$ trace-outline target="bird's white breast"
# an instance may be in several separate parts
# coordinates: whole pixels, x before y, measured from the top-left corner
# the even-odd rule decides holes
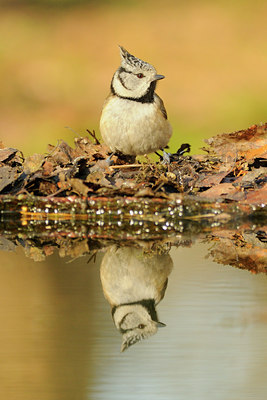
[[[172,131],[170,124],[164,117],[161,112],[157,103],[143,103],[122,98],[115,96],[111,96],[106,102],[104,106],[100,122],[100,128],[103,139],[112,151],[120,151],[125,154],[132,155],[147,154],[163,148],[168,144]]]

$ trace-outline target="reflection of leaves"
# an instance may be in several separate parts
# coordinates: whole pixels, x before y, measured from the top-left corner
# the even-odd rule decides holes
[[[40,261],[44,261],[46,257],[45,254],[45,253],[42,249],[35,247],[30,246],[26,246],[24,250],[26,255],[35,261],[39,262]]]
[[[267,247],[265,242],[260,239],[265,235],[267,235],[267,227],[260,229],[260,235],[258,234],[258,230],[249,230],[239,231],[227,230],[218,232],[210,238],[214,243],[214,244],[209,253],[216,262],[225,265],[229,265],[248,270],[254,273],[262,272],[267,274]]]
[[[14,251],[16,249],[16,245],[10,240],[9,240],[2,236],[0,236],[0,250],[3,251]]]
[[[98,222],[91,226],[86,224],[86,220],[73,222],[59,221],[55,224],[51,221],[50,225],[45,221],[36,220],[27,225],[25,220],[20,227],[14,223],[14,233],[11,232],[12,224],[7,223],[8,230],[2,229],[2,250],[14,250],[18,243],[22,244],[26,255],[36,261],[41,261],[58,250],[60,257],[69,257],[73,259],[83,256],[93,256],[99,251],[104,251],[112,245],[142,248],[146,257],[168,253],[171,247],[190,247],[198,240],[213,244],[208,253],[215,262],[248,270],[254,273],[262,272],[267,274],[267,228],[253,223],[249,225],[246,221],[242,226],[238,221],[238,228],[233,228],[230,220],[220,228],[218,222],[216,226],[201,225],[198,230],[192,220],[187,226],[186,221],[180,221],[180,233],[173,236],[165,235],[161,232],[157,240],[153,239],[153,233],[145,233],[149,225],[145,225],[143,234],[131,232],[126,237],[119,225],[117,229],[101,225],[97,231]],[[152,221],[151,227],[154,225]]]
[[[89,254],[89,250],[88,241],[87,239],[65,239],[67,240],[60,242],[61,246],[59,250],[59,253],[60,257],[64,257],[69,256],[73,259]]]

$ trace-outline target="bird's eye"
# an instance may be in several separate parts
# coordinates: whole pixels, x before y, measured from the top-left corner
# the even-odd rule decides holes
[[[139,324],[138,327],[140,329],[144,329],[145,327],[145,325],[143,324]]]
[[[141,73],[139,73],[138,72],[137,77],[141,79],[142,78],[145,76]]]

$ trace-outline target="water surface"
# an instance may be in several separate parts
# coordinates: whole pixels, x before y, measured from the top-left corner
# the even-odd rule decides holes
[[[35,262],[20,247],[13,252],[1,252],[0,277],[0,317],[1,321],[0,336],[0,393],[2,399],[36,400],[117,399],[166,399],[207,400],[265,399],[267,391],[267,277],[263,274],[252,274],[248,271],[217,264],[206,257],[208,245],[199,242],[191,247],[172,247],[168,255],[173,262],[166,258],[168,284],[163,298],[156,307],[157,318],[166,325],[148,338],[132,345],[121,353],[122,335],[115,326],[111,314],[112,307],[104,296],[100,278],[100,266],[108,250],[98,251],[95,261],[88,256],[73,259],[60,257],[56,253],[39,262]],[[149,268],[138,255],[136,261],[141,269]],[[164,267],[156,278],[155,288],[164,273]],[[157,265],[157,260],[153,258],[153,265]],[[114,269],[117,261],[112,260]],[[121,275],[113,279],[113,284]],[[162,287],[157,289],[162,294]]]

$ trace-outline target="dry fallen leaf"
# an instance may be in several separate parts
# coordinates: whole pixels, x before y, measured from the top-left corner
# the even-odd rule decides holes
[[[48,145],[49,155],[34,154],[24,161],[22,153],[15,149],[0,149],[0,188],[8,190],[13,194],[25,190],[34,195],[43,196],[49,195],[66,196],[71,193],[78,196],[103,195],[107,197],[133,195],[161,198],[171,198],[179,193],[198,195],[214,200],[230,200],[238,202],[243,201],[262,204],[267,202],[265,186],[266,180],[267,140],[267,125],[253,126],[247,129],[232,133],[219,135],[207,140],[210,146],[206,155],[198,156],[192,156],[176,155],[175,161],[167,165],[160,162],[147,161],[142,164],[129,165],[129,157],[118,154],[112,156],[112,162],[116,164],[110,167],[106,161],[110,153],[107,146],[92,142],[88,137],[75,139],[74,149],[62,140],[57,146]],[[94,134],[90,133],[92,137],[95,142]]]
[[[33,155],[26,158],[24,162],[24,172],[27,174],[31,174],[39,170],[41,167],[44,161],[45,160],[43,155],[39,154],[33,154]]]
[[[266,155],[267,149],[267,123],[262,125],[254,125],[247,129],[238,131],[233,133],[225,134],[218,135],[205,140],[206,143],[208,143],[213,151],[224,159],[238,159],[242,157],[247,161],[249,161],[256,157],[261,157]]]
[[[2,148],[4,149],[0,149],[0,162],[4,162],[11,158],[13,158],[13,157],[18,151],[18,150],[11,148]]]
[[[2,166],[0,169],[0,192],[9,185],[11,184],[18,178],[19,174],[18,174],[16,169],[9,166]]]

